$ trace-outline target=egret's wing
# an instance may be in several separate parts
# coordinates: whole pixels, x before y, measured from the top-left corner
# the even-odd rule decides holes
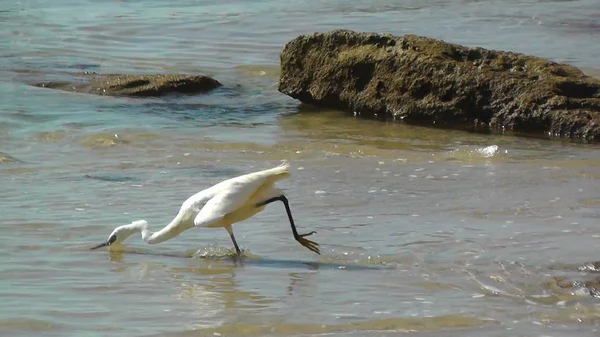
[[[262,185],[262,181],[247,181],[245,182],[234,182],[225,187],[212,198],[207,201],[195,218],[194,221],[195,226],[209,226],[220,220],[225,216],[243,206],[258,189]]]
[[[200,211],[196,216],[194,220],[194,226],[204,227],[209,226],[223,219],[223,217],[227,214],[223,212],[223,208],[218,206],[224,202],[223,195],[217,195],[211,199],[204,205]]]

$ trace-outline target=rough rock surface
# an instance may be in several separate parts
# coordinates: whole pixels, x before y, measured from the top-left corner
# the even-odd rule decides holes
[[[527,133],[543,136],[578,138],[594,142],[600,140],[600,80],[587,76],[576,67],[518,53],[471,48],[434,39],[411,35],[399,36],[336,30],[325,33],[318,33],[300,36],[286,44],[281,54],[281,71],[279,91],[303,102],[323,107],[345,110],[362,116],[401,120],[410,124],[432,125],[460,128],[465,127],[480,127]]]
[[[135,75],[113,74],[103,75],[92,73],[81,74],[81,81],[77,82],[52,82],[36,83],[35,86],[72,91],[103,95],[144,97],[157,96],[162,96],[170,94],[190,94],[206,92],[221,86],[221,83],[214,79],[209,77],[198,75],[197,76],[173,74],[141,75]]]

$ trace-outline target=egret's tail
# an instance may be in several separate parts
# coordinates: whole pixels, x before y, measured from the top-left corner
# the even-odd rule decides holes
[[[290,165],[287,160],[283,160],[282,162],[283,163],[278,166],[268,170],[267,171],[275,180],[279,180],[287,178],[291,175],[289,171]]]
[[[282,164],[273,168],[260,171],[253,173],[248,174],[247,177],[253,179],[265,179],[273,183],[276,181],[288,178],[290,174],[289,170],[290,166],[288,162],[284,160]]]
[[[282,160],[282,163],[276,168],[280,168],[285,170],[286,172],[289,169],[290,165],[288,161],[286,160]]]

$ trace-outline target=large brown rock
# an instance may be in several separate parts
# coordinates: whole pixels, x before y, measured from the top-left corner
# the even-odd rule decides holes
[[[286,44],[281,54],[281,69],[279,91],[303,102],[323,107],[345,110],[362,116],[401,120],[408,123],[455,127],[480,127],[536,134],[542,136],[578,138],[590,141],[600,141],[600,81],[585,75],[575,67],[524,54],[467,47],[438,40],[413,35],[397,36],[337,30],[326,33],[318,33],[300,36]]]
[[[206,76],[196,75],[165,74],[139,75],[112,74],[104,75],[92,73],[83,73],[78,76],[80,80],[69,82],[49,82],[35,83],[36,86],[41,87],[103,95],[144,97],[155,96],[162,96],[170,94],[192,94],[205,92],[221,86],[221,83],[214,79]]]

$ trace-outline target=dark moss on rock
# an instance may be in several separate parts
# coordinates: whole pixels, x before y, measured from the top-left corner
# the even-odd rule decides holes
[[[524,54],[467,47],[434,39],[412,35],[398,36],[337,30],[326,33],[318,33],[300,36],[286,44],[281,54],[281,71],[279,91],[305,103],[352,112],[362,116],[399,120],[412,124],[431,125],[460,128],[473,126],[547,136],[575,138],[591,141],[600,141],[600,81],[586,75],[575,67]]]
[[[162,96],[172,94],[193,94],[206,92],[221,86],[221,83],[214,79],[206,76],[196,75],[165,74],[147,75],[136,75],[114,74],[102,75],[90,73],[81,75],[78,81],[68,82],[52,82],[36,83],[35,86],[63,90],[103,95],[119,96],[150,97]]]

